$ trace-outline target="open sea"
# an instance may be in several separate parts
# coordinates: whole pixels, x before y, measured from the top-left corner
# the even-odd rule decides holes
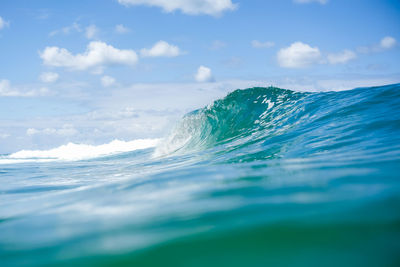
[[[298,92],[271,87],[237,90],[203,108],[185,115],[168,136],[158,139],[123,141],[116,140],[108,144],[94,146],[72,143],[46,151],[21,151],[0,157],[0,266],[252,266],[400,266],[400,84],[335,92]]]

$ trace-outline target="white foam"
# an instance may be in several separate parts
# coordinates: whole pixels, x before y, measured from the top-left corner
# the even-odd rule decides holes
[[[79,144],[69,143],[53,149],[47,150],[22,150],[2,158],[0,158],[0,164],[10,164],[22,162],[38,162],[61,161],[74,161],[94,158],[143,149],[154,147],[157,145],[160,139],[136,139],[138,140],[127,141],[115,140],[109,143],[95,146],[96,145]]]

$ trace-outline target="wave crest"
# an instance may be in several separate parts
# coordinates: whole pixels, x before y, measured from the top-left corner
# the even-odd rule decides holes
[[[251,89],[237,90],[229,94],[225,98],[216,101],[205,108],[197,110],[186,115],[167,138],[155,149],[155,155],[159,156],[196,149],[203,149],[259,133],[268,134],[272,134],[286,123],[290,116],[296,114],[300,105],[296,104],[310,93],[298,92],[272,87],[266,88],[256,87]]]
[[[229,153],[232,149],[244,148],[243,154],[250,153],[261,154],[266,157],[283,156],[287,148],[296,149],[293,144],[301,145],[300,151],[310,154],[324,151],[334,153],[332,149],[321,144],[330,144],[334,147],[342,147],[344,143],[363,142],[363,135],[382,137],[381,131],[385,132],[398,126],[400,88],[399,84],[378,87],[362,88],[339,92],[297,92],[273,87],[265,88],[260,87],[234,91],[222,99],[214,102],[206,107],[187,114],[178,124],[168,137],[156,147],[154,156],[162,156],[197,151],[212,148],[223,153]],[[272,146],[276,147],[276,153],[266,149]]]

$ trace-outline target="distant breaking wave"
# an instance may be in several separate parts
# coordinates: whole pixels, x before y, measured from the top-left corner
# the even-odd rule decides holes
[[[114,140],[110,143],[99,145],[93,145],[69,143],[49,150],[22,150],[1,158],[0,159],[0,164],[7,164],[29,162],[38,162],[61,161],[72,161],[96,158],[126,152],[149,148],[156,146],[160,139],[138,139],[136,140],[128,141]]]

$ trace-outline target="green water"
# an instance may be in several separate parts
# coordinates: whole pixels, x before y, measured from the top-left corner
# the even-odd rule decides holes
[[[255,88],[237,91],[203,109],[187,114],[175,128],[157,147],[84,160],[43,162],[35,160],[0,164],[0,266],[284,266],[400,266],[400,85],[391,85],[340,92],[316,93],[302,93],[274,88]],[[3,156],[3,160],[8,160],[10,156]]]

